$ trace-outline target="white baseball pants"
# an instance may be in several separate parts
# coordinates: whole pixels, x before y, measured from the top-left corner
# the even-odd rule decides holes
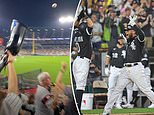
[[[121,73],[124,73],[122,74],[118,77],[117,84],[112,95],[108,101],[104,109],[104,113],[110,113],[113,106],[120,94],[121,94],[123,90],[130,82],[134,82],[139,88],[149,99],[153,104],[154,102],[154,93],[149,86],[147,82],[143,72],[144,72],[144,68],[142,64],[139,62],[138,61],[138,65],[130,67],[125,67],[123,68]]]
[[[77,56],[73,63],[73,74],[75,79],[76,85],[76,90],[85,90],[86,82],[87,82],[87,78],[89,70],[90,59],[89,61],[89,59],[84,57],[85,58],[79,58],[81,57]]]

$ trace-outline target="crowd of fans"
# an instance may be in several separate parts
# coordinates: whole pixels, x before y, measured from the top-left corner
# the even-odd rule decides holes
[[[63,48],[56,48],[52,49],[39,49],[35,50],[35,52],[32,51],[32,49],[27,50],[29,49],[21,49],[20,53],[18,54],[21,55],[43,55],[58,56],[63,56],[67,55],[68,57],[69,53],[69,48],[61,49]]]
[[[129,21],[129,16],[131,16],[136,15],[138,19],[137,18],[137,23],[144,32],[145,34],[146,39],[145,41],[145,45],[147,48],[151,48],[154,46],[153,41],[154,37],[153,32],[154,34],[154,1],[152,0],[113,0],[111,4],[107,6],[105,6],[106,4],[105,5],[106,0],[96,0],[93,2],[93,0],[92,1],[92,2],[88,2],[88,10],[87,8],[88,15],[92,20],[94,24],[93,29],[93,34],[92,41],[94,49],[94,50],[98,50],[101,46],[99,45],[104,42],[108,42],[109,48],[111,45],[111,47],[115,45],[117,41],[117,39],[120,33],[124,33],[124,30],[127,25]],[[109,30],[109,36],[106,36]],[[81,2],[83,2],[81,6],[83,5],[84,7],[84,1]]]
[[[110,47],[114,47],[116,45],[118,38],[120,34],[124,34],[125,36],[125,29],[127,29],[127,25],[129,21],[129,17],[132,16],[136,15],[137,17],[137,25],[142,29],[145,34],[145,48],[151,49],[154,45],[154,18],[154,0],[112,0],[111,4],[107,5],[108,0],[88,0],[88,6],[87,11],[88,15],[92,20],[94,24],[93,27],[93,31],[92,42],[94,54],[96,56],[98,56],[98,50],[99,52],[102,47],[103,49],[102,45],[103,43],[107,43],[109,48]],[[94,70],[94,66],[96,69],[101,70],[101,66],[97,63],[94,63],[97,61],[91,61],[93,62],[90,67],[89,77],[88,84],[86,85],[91,85],[91,84],[94,80],[98,80],[101,79],[101,75],[98,75],[98,73],[90,70]],[[84,6],[85,8],[85,2],[86,1],[82,0],[80,9],[80,12]],[[90,73],[93,72],[93,74]],[[93,76],[98,76],[96,77]]]
[[[0,88],[0,113],[3,115],[72,115],[72,114],[76,115],[78,114],[76,108],[71,88],[72,87],[64,85],[62,81],[63,77],[63,73],[64,74],[67,67],[66,63],[62,63],[61,66],[60,70],[57,76],[56,82],[52,84],[51,77],[48,72],[42,72],[37,76],[38,80],[38,85],[36,91],[30,92],[25,92],[25,90],[19,90],[18,83],[19,82],[17,77],[15,68],[14,67],[14,57],[8,50],[8,62],[7,60],[8,66],[8,84],[7,89],[4,89]]]

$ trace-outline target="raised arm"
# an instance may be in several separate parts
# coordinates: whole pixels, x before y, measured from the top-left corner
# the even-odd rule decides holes
[[[133,16],[133,17],[130,16],[129,18],[130,20],[128,24],[128,25],[132,26],[135,31],[137,36],[138,36],[138,40],[141,42],[144,42],[144,39],[145,35],[143,31],[137,26],[136,22],[137,16]]]
[[[140,42],[144,42],[145,35],[143,31],[136,25],[134,25],[134,29],[136,32],[137,37],[138,35],[138,39]]]
[[[15,71],[14,64],[13,65],[14,58],[10,52],[9,51],[7,52],[8,56],[8,93],[14,93],[18,94],[18,83],[17,76]]]
[[[61,68],[58,74],[56,81],[56,87],[57,85],[60,89],[64,90],[64,85],[62,81],[63,77],[64,72],[65,74],[66,66],[67,66],[66,63],[62,63],[61,66]]]

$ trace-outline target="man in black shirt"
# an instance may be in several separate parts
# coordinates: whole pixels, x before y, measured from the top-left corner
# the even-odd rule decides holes
[[[131,16],[130,18],[130,22],[127,24],[131,26],[131,28],[128,27],[128,29],[126,32],[127,43],[126,50],[126,57],[124,62],[124,66],[121,72],[122,73],[119,77],[117,81],[117,83],[113,93],[111,99],[110,97],[104,109],[103,115],[109,115],[114,104],[118,97],[122,92],[125,87],[131,82],[134,82],[138,87],[149,99],[153,104],[154,102],[154,93],[151,89],[146,81],[145,75],[144,75],[142,71],[144,71],[144,67],[141,62],[143,46],[144,46],[144,34],[141,29],[136,26],[135,20],[138,18],[134,16],[133,19]]]
[[[89,66],[92,53],[91,41],[92,29],[93,25],[92,20],[85,15],[84,11],[81,11],[81,12],[78,17],[77,21],[75,23],[75,27],[72,40],[73,43],[71,44],[75,47],[78,54],[78,55],[74,61],[73,64],[73,73],[76,84],[76,88],[75,92],[76,100],[78,105],[78,109],[80,109],[81,106],[82,96],[85,89],[86,84],[87,80],[87,78],[89,70]]]
[[[109,77],[108,82],[108,99],[112,96],[112,92],[113,92],[116,85],[117,81],[118,78],[121,73],[122,67],[123,69],[124,60],[126,53],[124,44],[124,40],[123,37],[120,36],[118,39],[117,45],[115,47],[111,48],[109,48],[108,53],[107,52],[105,63],[107,68],[110,65]],[[115,107],[119,109],[122,109],[121,105],[122,93],[121,94],[116,101]]]

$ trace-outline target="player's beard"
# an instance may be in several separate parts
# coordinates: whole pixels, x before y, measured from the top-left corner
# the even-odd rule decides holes
[[[127,35],[128,39],[127,38],[127,42],[131,42],[133,39],[133,34],[131,33]]]
[[[126,40],[128,41],[126,42],[131,43],[133,40],[133,38],[130,38]]]
[[[128,35],[129,39],[132,39],[133,37],[133,33],[131,33]]]

